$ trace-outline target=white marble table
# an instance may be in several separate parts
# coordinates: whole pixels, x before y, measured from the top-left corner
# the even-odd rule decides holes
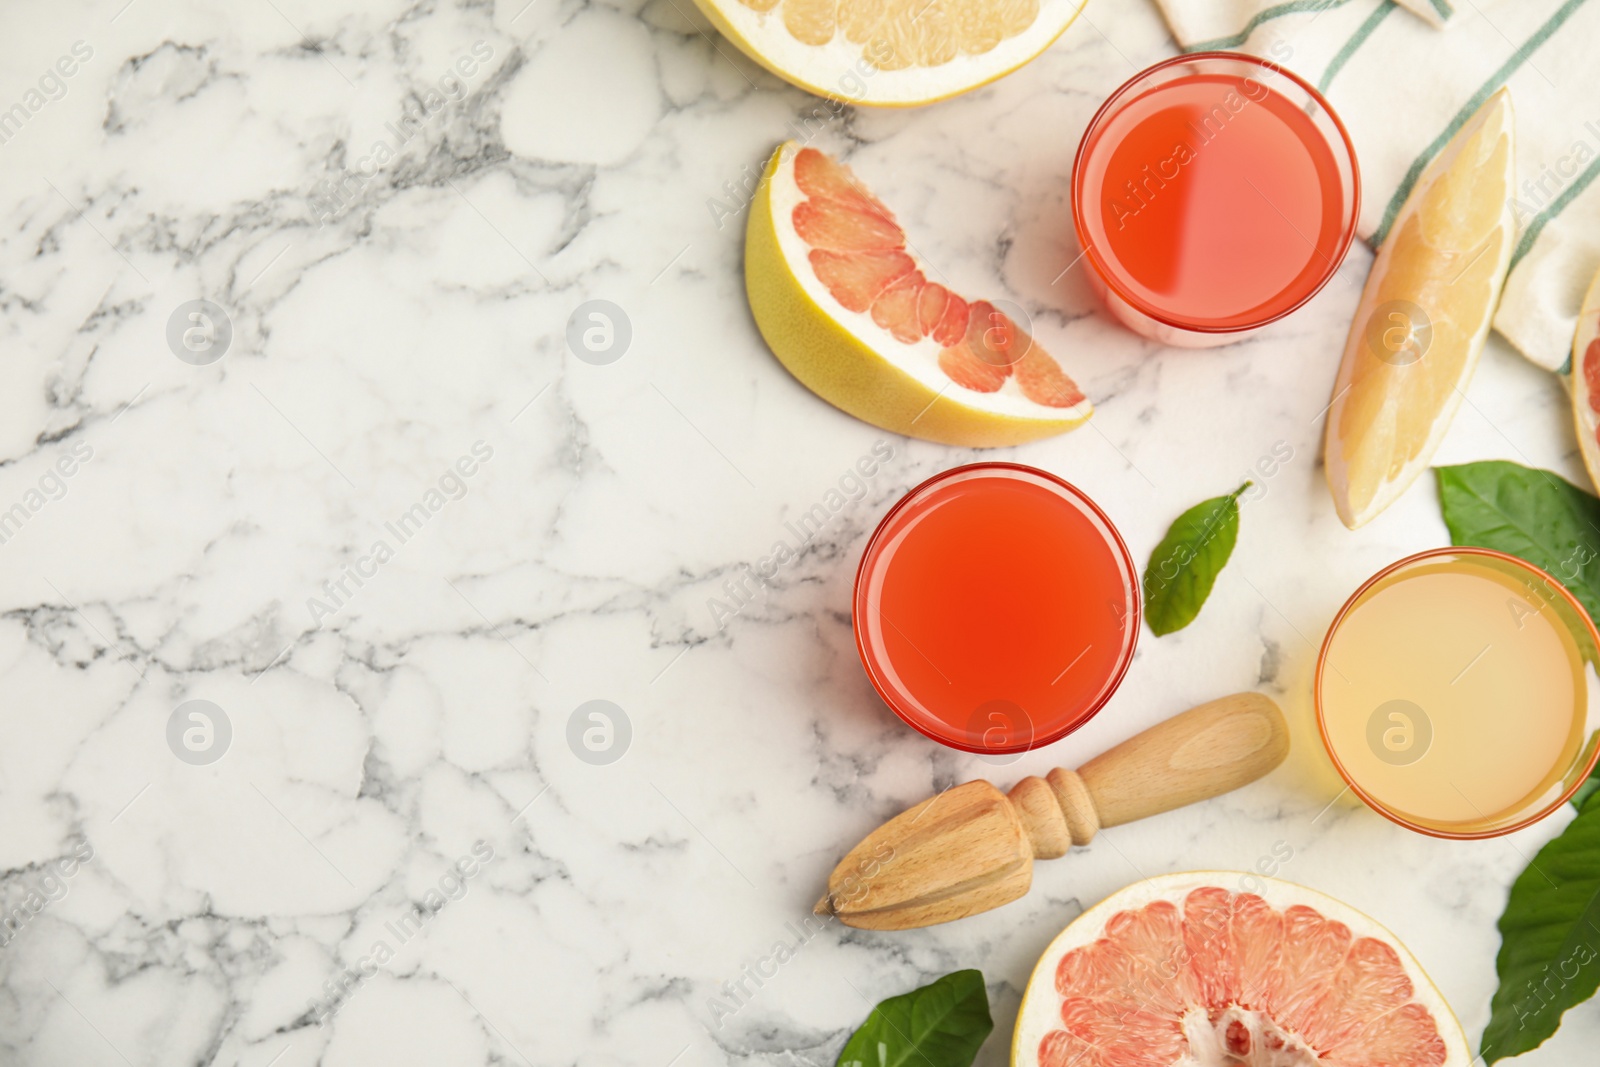
[[[0,510],[14,515],[0,550],[0,895],[27,916],[0,951],[0,1064],[34,1067],[113,1065],[827,1065],[871,1002],[965,965],[987,975],[998,1026],[979,1062],[1003,1064],[1022,983],[1047,940],[1083,907],[1148,873],[1279,860],[1279,874],[1345,898],[1401,933],[1477,1036],[1493,985],[1494,921],[1513,875],[1567,815],[1504,840],[1456,845],[1406,833],[1344,798],[1311,729],[1308,678],[1320,633],[1347,592],[1386,561],[1447,539],[1428,484],[1356,535],[1337,523],[1319,471],[1320,417],[1368,254],[1302,313],[1255,342],[1208,353],[1160,351],[1110,324],[1075,269],[1066,193],[1075,139],[1104,93],[1172,48],[1151,4],[1101,1],[1041,60],[989,89],[919,112],[844,112],[815,142],[848,157],[964,291],[1013,297],[1101,406],[1090,429],[1002,454],[1063,474],[1105,505],[1142,561],[1178,510],[1236,485],[1274,447],[1294,455],[1245,513],[1238,552],[1196,626],[1142,646],[1126,683],[1102,716],[1074,737],[999,771],[911,734],[874,697],[851,646],[847,596],[856,556],[876,517],[907,487],[973,453],[892,438],[893,458],[765,592],[719,629],[708,605],[883,436],[808,395],[767,354],[744,307],[741,221],[711,210],[815,102],[742,60],[679,0],[420,4],[299,0],[11,0],[0,15],[0,107],[27,111],[0,145]],[[1186,705],[1252,687],[1277,697],[1295,722],[1296,752],[1271,778],[1228,798],[1120,831],[1041,871],[1027,902],[949,927],[890,937],[825,927],[730,1017],[713,1019],[711,997],[793,933],[841,849],[903,805],[958,779],[1071,765]],[[1579,475],[1558,383],[1494,346],[1439,459],[1512,458]],[[632,339],[612,363],[579,361],[564,342],[568,317],[593,298],[624,309]],[[590,700],[612,701],[632,726],[609,765],[579,759],[568,722]],[[1586,1005],[1530,1064],[1574,1064],[1600,1039],[1600,1006]],[[210,300],[211,334],[186,334],[193,300]],[[209,741],[190,706],[214,704]]]

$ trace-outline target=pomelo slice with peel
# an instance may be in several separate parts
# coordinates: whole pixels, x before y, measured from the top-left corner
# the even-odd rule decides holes
[[[1468,1067],[1472,1060],[1459,1023],[1411,954],[1390,932],[1360,912],[1317,892],[1283,881],[1235,872],[1199,872],[1156,877],[1133,885],[1085,912],[1049,945],[1027,985],[1015,1029],[1012,1067]]]
[[[1327,414],[1325,449],[1326,475],[1339,516],[1352,530],[1369,521],[1401,495],[1428,466],[1460,404],[1490,328],[1515,241],[1513,117],[1509,92],[1501,89],[1471,117],[1419,177],[1376,258],[1355,316]]]
[[[700,8],[728,40],[767,69],[803,89],[847,103],[884,106],[908,106],[932,102],[981,86],[1027,63],[1053,43],[1081,11],[1087,0],[696,0]]]
[[[1584,462],[1592,483],[1600,492],[1600,274],[1596,274],[1584,299],[1574,339],[1570,382],[1576,435]]]
[[[937,280],[938,273],[918,260],[894,215],[843,166],[818,150],[788,142],[772,156],[749,214],[744,275],[752,314],[771,350],[791,373],[819,396],[851,415],[890,431],[944,443],[974,447],[1010,445],[1060,433],[1083,423],[1094,409],[1070,376],[1014,319],[986,300],[968,301]]]

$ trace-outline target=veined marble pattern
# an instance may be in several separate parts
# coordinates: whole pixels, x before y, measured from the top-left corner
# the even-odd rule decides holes
[[[0,1063],[10,1067],[827,1064],[873,1002],[965,965],[986,973],[998,1026],[979,1063],[1003,1064],[1021,987],[1039,951],[1083,907],[1147,873],[1263,864],[1364,908],[1407,940],[1475,1035],[1486,1017],[1504,889],[1565,814],[1508,839],[1461,845],[1408,834],[1344,797],[1309,722],[1313,649],[1345,594],[1386,561],[1447,539],[1426,483],[1357,535],[1336,520],[1319,471],[1320,419],[1367,253],[1301,313],[1253,342],[1205,353],[1158,350],[1107,321],[1073,263],[1067,180],[1077,136],[1105,93],[1172,47],[1151,3],[1098,3],[1040,60],[992,87],[925,110],[816,116],[818,102],[747,63],[682,0],[322,3],[311,0],[11,0],[0,15],[0,513],[11,516],[0,549],[0,905],[20,919],[0,950]],[[740,266],[745,182],[796,125],[850,160],[963,293],[1014,298],[1101,407],[1089,429],[1001,454],[1047,468],[1086,488],[1113,516],[1141,562],[1179,510],[1237,485],[1264,455],[1293,453],[1245,512],[1237,555],[1193,628],[1142,644],[1125,686],[1088,729],[1004,768],[942,749],[900,725],[871,692],[851,644],[847,594],[865,534],[904,489],[973,453],[890,437],[841,415],[800,388],[766,352],[745,308]],[[953,926],[893,936],[801,925],[837,855],[888,814],[957,780],[1070,766],[1187,705],[1253,687],[1279,698],[1295,723],[1296,753],[1271,778],[1227,798],[1105,834],[1091,847],[1042,867],[1027,901]],[[1495,344],[1439,459],[1510,457],[1581,477],[1558,383]],[[632,335],[609,362],[570,354],[568,320],[592,299],[621,307]],[[888,454],[817,535],[798,539],[787,527],[876,447]],[[1576,1063],[1600,1037],[1600,1008],[1587,1004],[1530,1064]],[[793,955],[728,1013],[725,989],[782,943]],[[744,577],[783,540],[797,555],[760,589]]]

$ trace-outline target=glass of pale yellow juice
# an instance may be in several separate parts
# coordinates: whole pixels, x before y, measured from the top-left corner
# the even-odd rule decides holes
[[[1396,562],[1372,577],[1347,601],[1330,626],[1317,665],[1315,696],[1319,728],[1333,762],[1352,790],[1377,812],[1415,831],[1446,838],[1480,838],[1509,833],[1550,814],[1573,795],[1596,763],[1595,733],[1600,727],[1600,679],[1595,672],[1600,638],[1586,612],[1556,578],[1520,559],[1486,549],[1454,547],[1424,552]]]

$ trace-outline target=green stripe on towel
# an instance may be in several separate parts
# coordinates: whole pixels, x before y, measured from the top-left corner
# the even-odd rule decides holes
[[[1311,11],[1321,11],[1343,6],[1351,0],[1289,0],[1258,12],[1240,32],[1230,36],[1193,44],[1183,49],[1185,53],[1203,51],[1228,50],[1236,48],[1246,42],[1256,29],[1264,23],[1287,15]]]
[[[1509,58],[1467,102],[1439,135],[1415,160],[1389,202],[1380,224],[1371,239],[1371,244],[1377,248],[1384,242],[1395,219],[1423,171],[1450,140],[1491,95],[1537,51],[1587,0],[1568,0],[1564,5]]]
[[[1530,250],[1547,223],[1558,215],[1591,184],[1600,173],[1600,157],[1586,167],[1559,196],[1530,220],[1523,232],[1510,260],[1510,269],[1514,269]]]
[[[1381,23],[1397,6],[1396,0],[1384,0],[1331,59],[1318,84],[1318,89],[1325,92],[1333,79],[1359,48],[1368,39]]]

